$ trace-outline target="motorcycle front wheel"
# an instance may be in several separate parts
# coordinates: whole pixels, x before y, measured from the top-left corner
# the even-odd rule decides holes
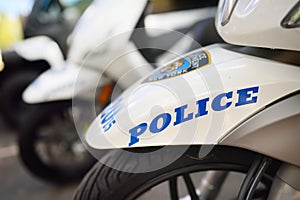
[[[20,157],[24,164],[31,173],[45,180],[56,183],[67,183],[79,179],[84,176],[86,172],[90,169],[95,162],[95,158],[86,150],[78,135],[72,118],[71,109],[72,101],[64,101],[62,102],[58,102],[42,104],[36,107],[34,111],[31,112],[27,119],[21,127],[19,138]]]
[[[165,161],[169,157],[176,157],[178,147],[168,147],[169,150],[163,151],[160,156],[146,156],[135,154],[128,155],[126,151],[117,150],[112,151],[105,155],[106,161],[111,161],[109,167],[105,165],[105,159],[97,163],[84,178],[78,188],[74,199],[78,200],[97,199],[105,200],[114,199],[150,199],[157,198],[161,199],[161,196],[157,197],[149,196],[150,192],[156,191],[156,188],[165,183],[168,187],[160,190],[169,193],[162,198],[166,199],[203,199],[197,188],[197,184],[192,179],[193,173],[200,172],[205,172],[213,170],[232,172],[240,172],[246,174],[249,170],[254,160],[261,156],[256,153],[236,148],[215,146],[207,156],[203,158],[199,158],[199,147],[193,147],[189,147],[187,151],[180,156],[176,161],[165,167],[157,170],[143,173],[138,172],[139,165],[146,165],[148,169],[155,168],[157,164]],[[257,199],[264,199],[268,193],[274,174],[278,166],[268,169],[264,174],[261,181],[263,186],[260,191],[256,192],[255,196],[260,197]],[[185,186],[187,193],[185,196],[180,195],[178,183],[180,178]],[[232,198],[234,199],[239,195],[237,194]],[[215,197],[218,195],[209,195]]]

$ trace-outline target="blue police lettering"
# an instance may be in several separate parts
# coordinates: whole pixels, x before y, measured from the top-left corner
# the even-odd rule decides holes
[[[254,87],[241,89],[236,91],[237,97],[237,101],[234,105],[232,101],[233,95],[233,91],[228,92],[219,94],[212,99],[211,105],[212,111],[218,112],[223,111],[227,109],[233,105],[237,107],[249,104],[257,103],[258,97],[257,95],[259,90],[258,86]],[[205,98],[196,101],[197,109],[197,113],[195,114],[187,109],[189,109],[188,104],[183,105],[178,107],[174,109],[175,119],[173,126],[175,126],[184,123],[193,119],[193,117],[198,118],[209,114],[207,107],[210,100],[209,98]],[[166,129],[170,124],[172,120],[172,117],[170,113],[163,113],[156,116],[151,122],[149,128],[149,133],[156,134]],[[130,135],[130,139],[129,146],[131,146],[139,142],[139,138],[137,138],[147,131],[148,126],[149,125],[145,122],[136,126],[129,130]],[[159,127],[159,120],[162,120],[162,123]]]
[[[227,93],[223,93],[218,95],[213,99],[212,104],[212,109],[215,111],[219,111],[224,110],[229,107],[232,103],[233,102],[228,102],[224,105],[221,105],[221,101],[225,96],[228,99],[232,98],[232,96],[233,92],[229,92]]]
[[[171,120],[171,115],[168,113],[165,113],[161,114],[155,117],[152,121],[150,125],[150,129],[149,127],[151,133],[157,133],[162,131],[170,124]],[[159,129],[158,124],[159,119],[162,119],[163,121],[162,125]]]
[[[103,128],[104,132],[107,132],[113,125],[113,123],[114,125],[116,121],[115,121],[113,118],[110,122],[104,125],[103,124]]]
[[[253,94],[257,94],[259,90],[259,87],[250,87],[252,88],[247,88],[239,90],[237,90],[238,96],[238,102],[234,105],[237,106],[235,107],[244,105],[248,104],[255,103],[257,102],[257,96],[253,96]]]
[[[115,114],[116,110],[112,110],[106,113],[103,113],[100,118],[101,118],[101,124],[104,124],[108,122],[109,121],[111,121]]]
[[[119,98],[118,98],[110,105],[106,108],[100,116],[102,128],[104,132],[104,133],[108,131],[116,122],[115,118],[113,117],[117,114],[115,113],[118,113],[122,106],[121,101],[123,99]]]
[[[208,113],[207,108],[207,104],[209,100],[209,98],[204,98],[206,99],[203,99],[196,101],[196,103],[198,106],[198,111],[195,115],[195,118],[197,118],[201,116],[207,115]]]
[[[193,117],[193,113],[189,113],[185,118],[184,113],[184,112],[188,105],[187,104],[185,105],[177,108],[176,107],[174,111],[176,112],[176,121],[174,122],[174,126],[182,123],[192,119]]]
[[[141,123],[141,124],[129,130],[130,136],[131,134],[129,146],[131,146],[136,143],[139,142],[138,136],[139,136],[145,132],[147,128],[147,123]]]

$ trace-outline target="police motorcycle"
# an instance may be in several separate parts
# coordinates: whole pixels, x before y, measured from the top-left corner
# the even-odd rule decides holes
[[[25,88],[44,71],[50,68],[54,68],[59,66],[63,63],[66,52],[66,41],[80,15],[90,2],[90,0],[78,0],[74,1],[54,0],[45,1],[37,0],[33,2],[32,10],[28,16],[26,16],[24,26],[24,40],[17,43],[2,52],[3,54],[3,59],[6,66],[0,69],[0,97],[1,99],[0,110],[4,120],[13,128],[18,128],[27,115],[36,106],[31,106],[25,103],[22,99],[22,93]]]
[[[111,149],[87,174],[78,188],[74,199],[189,199],[300,199],[300,181],[299,137],[300,107],[300,71],[299,14],[300,4],[298,0],[284,1],[220,0],[215,25],[221,37],[230,44],[216,44],[204,47],[178,57],[166,65],[163,65],[134,84],[102,111],[92,123],[84,136],[91,152],[97,157],[97,151]],[[216,188],[230,186],[233,182],[226,182],[223,176],[219,176],[219,185],[212,185],[210,180],[216,183],[216,173],[205,183],[210,189],[203,192],[195,178],[198,172],[220,172],[224,171],[240,173],[242,177],[232,197],[222,196]],[[231,191],[226,189],[225,194]]]
[[[23,93],[23,98],[26,103],[40,106],[30,114],[21,129],[19,139],[20,154],[25,166],[34,174],[51,182],[66,182],[82,177],[85,173],[94,163],[94,159],[85,149],[78,137],[77,132],[84,132],[94,117],[84,115],[85,109],[89,104],[85,95],[77,99],[78,105],[72,105],[72,98],[74,94],[79,94],[83,91],[93,91],[93,86],[99,76],[99,71],[106,70],[105,77],[97,85],[96,110],[100,111],[110,100],[113,86],[118,82],[119,92],[130,86],[134,82],[153,70],[154,66],[149,64],[157,58],[163,62],[172,55],[164,51],[179,45],[184,52],[193,47],[194,39],[204,41],[208,44],[221,40],[215,31],[213,24],[213,18],[216,12],[215,1],[203,1],[197,9],[170,12],[155,14],[147,14],[150,4],[145,0],[132,1],[102,0],[93,2],[79,20],[69,40],[70,46],[67,57],[62,66],[48,70],[38,77]],[[107,69],[107,62],[118,56],[123,58],[114,63]],[[160,48],[151,48],[154,40]],[[137,47],[145,46],[141,51],[133,51]],[[150,28],[155,31],[149,33],[144,31]],[[187,41],[189,45],[182,45],[183,40]],[[100,23],[99,19],[111,19]],[[127,77],[122,79],[120,77],[127,73]],[[165,29],[176,29],[173,32]],[[164,39],[172,37],[172,41]],[[115,97],[119,93],[114,90]],[[184,34],[191,34],[188,38]],[[137,27],[137,31],[132,31]],[[125,54],[127,56],[119,56]]]
[[[0,71],[0,91],[1,103],[0,108],[1,114],[8,125],[14,128],[19,127],[22,122],[26,117],[27,113],[29,113],[32,107],[25,103],[22,99],[22,93],[27,86],[42,73],[53,66],[59,66],[63,61],[63,55],[56,42],[45,36],[37,36],[33,38],[24,40],[18,43],[11,49],[3,51],[2,55],[5,65]],[[44,51],[40,51],[41,47],[45,49]]]

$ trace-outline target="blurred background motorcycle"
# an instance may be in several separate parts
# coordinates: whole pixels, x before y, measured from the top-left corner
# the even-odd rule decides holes
[[[17,1],[2,2],[0,7],[2,12],[0,20],[0,45],[3,50],[3,59],[5,63],[5,68],[0,69],[0,97],[2,100],[0,106],[0,110],[4,120],[12,127],[17,128],[30,111],[30,106],[23,102],[21,96],[22,92],[26,87],[30,83],[42,72],[54,65],[58,65],[62,61],[66,53],[67,45],[67,38],[71,32],[81,14],[92,0],[73,0],[69,1],[63,0],[36,0],[34,1],[25,1],[21,4]],[[26,39],[21,41],[24,37]]]

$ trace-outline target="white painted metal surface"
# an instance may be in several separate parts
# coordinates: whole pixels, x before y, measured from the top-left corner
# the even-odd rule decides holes
[[[63,66],[64,62],[63,54],[62,54],[61,50],[56,42],[46,36],[37,36],[35,37],[29,38],[17,43],[13,48],[17,53],[17,54],[25,59],[30,61],[39,60],[44,60],[48,62],[51,68],[55,69],[60,68]]]
[[[181,75],[157,81],[148,82],[143,79],[123,93],[123,95],[102,112],[91,125],[87,132],[86,137],[88,144],[94,148],[101,149],[169,145],[202,144],[216,144],[225,134],[251,116],[279,98],[300,89],[300,68],[264,59],[237,53],[227,50],[218,44],[203,48],[211,58],[211,63]],[[187,55],[195,55],[204,53],[201,49]],[[152,74],[161,74],[160,70],[169,68],[161,67]],[[201,99],[203,104],[197,103]],[[178,60],[173,63],[178,64]],[[178,72],[177,68],[173,71]]]
[[[265,47],[275,49],[279,49],[300,50],[300,27],[296,28],[284,28],[281,26],[281,22],[289,12],[296,4],[299,0],[239,0],[233,8],[232,14],[227,24],[222,25],[222,15],[224,6],[223,5],[226,0],[220,0],[218,10],[218,15],[216,18],[216,26],[219,33],[225,41],[234,44],[249,46]]]

